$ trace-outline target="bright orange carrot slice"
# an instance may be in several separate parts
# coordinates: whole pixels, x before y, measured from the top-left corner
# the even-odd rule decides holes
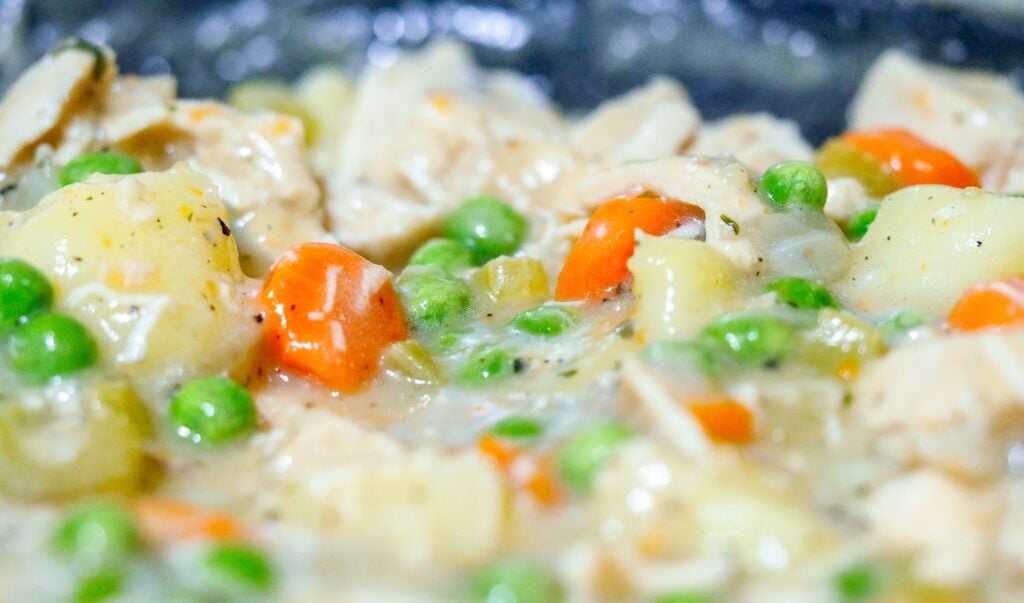
[[[358,390],[376,374],[384,350],[390,345],[407,337],[407,327],[399,299],[393,287],[390,273],[347,248],[326,243],[309,243],[300,245],[282,255],[275,264],[265,282],[261,297],[266,314],[266,340],[269,349],[282,364],[312,375],[330,387],[345,392]]]
[[[690,221],[704,221],[704,211],[695,205],[644,194],[636,197],[612,199],[597,209],[589,221],[580,238],[573,246],[559,275],[554,298],[560,301],[602,299],[614,297],[629,279],[627,263],[635,249],[635,233],[637,229],[651,235],[663,235]]]
[[[842,140],[876,158],[899,176],[905,186],[928,184],[941,184],[961,188],[981,185],[976,174],[953,155],[945,150],[930,144],[908,131],[901,129],[881,129],[866,131],[851,131],[842,135]]]
[[[730,400],[697,402],[687,405],[690,411],[701,425],[707,435],[713,440],[725,443],[738,444],[748,443],[754,439],[754,422],[752,414],[743,404]]]
[[[947,323],[950,328],[961,331],[973,331],[990,327],[1004,326],[1024,322],[1024,278],[1011,278],[977,285],[967,290],[961,297],[948,316]]]

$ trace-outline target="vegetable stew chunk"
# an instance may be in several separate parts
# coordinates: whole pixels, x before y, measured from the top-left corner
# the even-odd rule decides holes
[[[841,296],[858,312],[876,312],[907,307],[916,307],[936,315],[944,315],[967,288],[979,283],[1024,274],[1024,248],[1018,226],[1024,219],[1024,206],[1019,199],[999,196],[976,189],[959,189],[942,186],[919,186],[905,189],[891,195],[882,202],[876,218],[859,245],[852,247],[853,262],[841,288]]]
[[[236,244],[227,223],[227,214],[210,181],[182,165],[166,172],[121,176],[94,175],[89,181],[58,189],[20,217],[12,226],[0,225],[0,255],[24,258],[50,278],[57,292],[55,308],[78,319],[97,341],[104,366],[116,368],[130,378],[141,396],[160,400],[180,378],[201,374],[213,374],[245,367],[257,335],[255,313],[240,269]]]

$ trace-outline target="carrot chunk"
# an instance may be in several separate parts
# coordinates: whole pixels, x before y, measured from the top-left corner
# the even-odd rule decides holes
[[[182,501],[158,498],[141,498],[134,503],[133,511],[144,539],[155,544],[164,545],[192,539],[213,540],[237,540],[244,537],[244,528],[232,517],[200,508]]]
[[[615,296],[630,276],[627,264],[635,249],[635,233],[637,229],[651,235],[663,235],[690,221],[704,221],[704,211],[695,205],[646,194],[630,198],[616,198],[605,203],[595,211],[580,237],[571,249],[558,279],[554,298],[560,301],[608,299]]]
[[[707,435],[713,440],[725,443],[738,444],[746,444],[754,439],[754,422],[752,414],[743,404],[730,400],[698,402],[687,405],[690,411],[701,425]]]
[[[1003,326],[1024,322],[1024,279],[1018,278],[1008,279],[981,284],[970,288],[963,294],[948,316],[947,323],[950,328],[960,331],[974,331],[985,328]]]
[[[840,139],[876,158],[900,178],[905,186],[928,184],[941,184],[960,188],[981,186],[976,174],[953,155],[945,150],[930,144],[908,131],[901,129],[881,129],[866,131],[855,131],[844,133]]]
[[[393,287],[390,273],[347,248],[325,243],[301,244],[282,255],[275,264],[267,278],[260,297],[266,314],[266,338],[268,349],[282,364],[311,375],[333,388],[345,392],[357,391],[376,374],[384,351],[390,345],[407,337],[407,327],[399,299]]]

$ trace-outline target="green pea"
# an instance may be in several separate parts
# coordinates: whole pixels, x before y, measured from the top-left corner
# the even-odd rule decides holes
[[[579,430],[564,444],[558,459],[558,471],[563,480],[570,486],[579,491],[589,490],[597,473],[610,458],[616,449],[631,437],[631,431],[620,423],[608,422],[591,425]]]
[[[878,210],[878,206],[872,206],[862,210],[852,218],[851,218],[846,227],[846,236],[852,241],[860,241],[866,234],[870,226],[877,217]]]
[[[62,187],[85,180],[94,173],[111,174],[134,174],[142,171],[141,165],[132,157],[124,154],[113,152],[98,152],[81,155],[71,160],[59,171],[58,178]]]
[[[900,332],[909,330],[923,325],[928,322],[928,317],[922,310],[908,308],[897,311],[878,323],[878,329],[887,335],[893,335]]]
[[[430,329],[452,325],[467,314],[472,305],[472,290],[466,283],[437,266],[412,266],[405,269],[396,281],[397,288],[407,315],[418,329]]]
[[[435,238],[426,242],[415,251],[409,261],[409,265],[432,265],[453,272],[473,266],[473,253],[464,245],[459,242],[449,239]]]
[[[653,603],[717,603],[721,600],[713,595],[705,593],[675,593],[663,595],[655,599]]]
[[[556,578],[550,571],[538,563],[527,560],[518,559],[502,561],[491,565],[477,574],[472,581],[472,589],[475,601],[482,603],[561,603],[564,599],[563,590]]]
[[[122,563],[139,548],[139,539],[134,522],[130,514],[118,506],[108,503],[93,503],[80,506],[70,511],[57,528],[52,537],[52,546],[56,553],[65,558],[91,568],[112,568]]]
[[[72,374],[92,366],[98,359],[98,349],[95,340],[82,324],[72,317],[55,313],[44,313],[29,317],[25,322],[11,331],[6,347],[9,366],[22,379],[31,383],[43,383],[54,377]]]
[[[522,369],[522,360],[514,358],[506,349],[495,346],[482,346],[473,351],[469,356],[458,375],[459,380],[462,384],[470,386],[481,386],[494,384],[503,381]]]
[[[520,247],[528,234],[529,224],[523,216],[502,200],[491,197],[477,197],[465,201],[450,215],[445,225],[444,233],[446,237],[462,244],[472,252],[476,264],[480,265],[499,256],[512,254]]]
[[[103,571],[88,575],[80,580],[74,600],[78,603],[95,603],[107,600],[117,595],[123,590],[125,581],[123,574],[119,572]]]
[[[871,600],[881,592],[881,577],[876,567],[869,564],[857,564],[846,569],[836,575],[833,582],[836,590],[844,603],[853,603]]]
[[[217,588],[233,592],[244,592],[267,593],[272,590],[275,579],[273,567],[262,552],[243,544],[220,544],[209,551],[203,559],[203,566],[209,579]]]
[[[767,285],[766,291],[775,292],[779,301],[795,308],[802,309],[814,310],[826,307],[838,308],[838,304],[829,291],[819,283],[798,277],[791,277],[775,280]]]
[[[20,259],[5,257],[0,257],[0,334],[14,327],[29,315],[39,311],[49,309],[53,301],[54,292],[47,278],[37,269]]]
[[[543,426],[538,422],[529,418],[517,416],[512,416],[501,420],[494,425],[491,429],[491,433],[495,435],[511,439],[528,439],[538,437],[543,431]]]
[[[781,319],[762,312],[750,311],[724,315],[713,321],[703,329],[699,337],[700,343],[720,358],[726,358],[738,364],[754,366],[770,366],[782,360],[790,351],[793,346],[794,334],[789,325]]]
[[[715,376],[721,373],[722,368],[712,352],[697,342],[692,342],[661,340],[647,345],[640,352],[640,358],[651,364],[670,367],[681,365],[688,365],[709,376]]]
[[[802,208],[820,210],[824,207],[827,196],[827,181],[819,169],[811,163],[796,161],[787,161],[775,165],[767,169],[760,180],[760,190],[765,201],[775,209],[787,209]]]
[[[252,431],[257,426],[257,413],[252,397],[241,385],[226,377],[201,377],[193,380],[180,389],[174,396],[170,404],[169,416],[178,436],[197,444],[203,443],[216,444],[228,442]]]
[[[518,314],[510,323],[513,328],[530,334],[548,337],[559,335],[572,329],[578,324],[578,316],[576,312],[563,306],[553,305],[544,305]]]

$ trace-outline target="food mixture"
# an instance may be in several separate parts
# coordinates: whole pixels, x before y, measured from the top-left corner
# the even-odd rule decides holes
[[[1024,96],[1004,77],[932,67],[894,50],[877,59],[850,110],[848,130],[814,149],[793,124],[762,113],[704,123],[680,84],[661,77],[582,116],[563,115],[521,75],[479,69],[462,46],[441,42],[353,78],[330,67],[315,67],[292,84],[243,82],[223,102],[176,98],[174,78],[120,75],[112,50],[69,39],[25,72],[0,105],[0,602],[100,601],[370,603],[1018,603],[1024,599],[1024,238]]]

